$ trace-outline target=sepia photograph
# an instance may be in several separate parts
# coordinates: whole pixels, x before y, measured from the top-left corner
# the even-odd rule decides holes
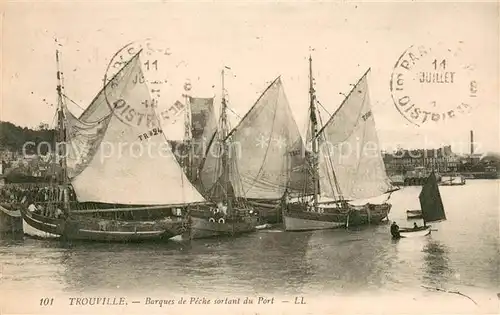
[[[0,3],[0,163],[0,314],[498,314],[500,310],[500,23],[498,2],[424,1],[91,1],[6,1]]]

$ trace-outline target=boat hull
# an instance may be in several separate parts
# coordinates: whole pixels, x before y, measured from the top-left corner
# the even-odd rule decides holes
[[[190,227],[182,235],[183,239],[190,239],[188,240],[224,236],[233,236],[252,232],[256,231],[256,227],[258,223],[257,217],[250,217],[243,221],[235,222],[220,222],[212,218],[198,217],[191,217]]]
[[[416,230],[412,229],[406,229],[404,228],[399,230],[399,232],[402,238],[408,238],[421,237],[429,235],[431,232],[430,226],[425,226],[427,227],[420,227],[422,228]]]
[[[442,182],[438,184],[441,186],[461,186],[465,185],[465,182],[461,183],[454,183]]]
[[[23,230],[22,218],[19,210],[11,210],[1,205],[0,206],[0,233],[15,233],[22,232]]]
[[[465,185],[466,182],[464,177],[462,176],[451,176],[453,177],[447,176],[443,176],[438,184],[438,185],[443,186],[460,186]]]
[[[258,199],[247,199],[249,205],[253,207],[258,214],[259,224],[272,224],[281,223],[283,219],[282,214],[281,204],[281,200],[266,199],[262,200]]]
[[[35,238],[48,239],[60,238],[60,235],[54,234],[40,230],[34,227],[36,225],[34,224],[29,224],[26,220],[22,219],[23,231],[24,235]]]
[[[408,210],[406,211],[407,217],[407,219],[422,219],[422,211],[420,210]]]
[[[39,237],[55,236],[67,240],[76,240],[106,242],[135,242],[142,241],[166,239],[182,234],[185,228],[185,221],[180,218],[167,218],[150,222],[140,221],[131,221],[109,220],[80,215],[76,215],[67,219],[57,219],[48,217],[30,212],[26,209],[22,207],[21,212],[23,219],[30,228],[32,228],[32,233]]]
[[[65,221],[61,227],[63,231],[63,238],[75,240],[111,242],[134,242],[156,240],[167,239],[183,233],[183,222],[179,219],[152,223],[150,227],[145,227],[143,222],[127,222],[128,227],[122,227],[118,228],[108,226],[101,230],[102,226],[107,225],[115,225],[117,221],[104,220],[97,222],[98,226],[93,222],[90,224],[79,221],[69,220]],[[136,227],[142,227],[137,230]]]
[[[378,224],[388,217],[392,205],[386,203],[378,205],[373,205],[355,206],[349,205],[342,207],[323,205],[314,211],[307,211],[307,204],[299,203],[294,204],[289,204],[283,214],[286,231],[299,231],[323,229],[328,229],[346,226],[356,226],[368,224]]]

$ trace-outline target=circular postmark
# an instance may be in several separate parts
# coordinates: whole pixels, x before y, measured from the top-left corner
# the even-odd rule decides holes
[[[112,58],[106,69],[104,80],[104,96],[112,114],[123,123],[152,135],[162,131],[161,127],[171,124],[180,124],[186,114],[187,100],[192,87],[188,68],[189,64],[182,57],[180,52],[176,51],[167,43],[149,38],[142,40],[130,42],[117,51]]]
[[[418,126],[426,124],[443,122],[468,113],[476,106],[480,88],[474,74],[474,66],[466,61],[462,43],[452,49],[441,44],[431,47],[422,45],[418,46],[414,45],[405,50],[396,63],[393,70],[390,83],[391,95],[395,106],[402,116],[411,123]]]

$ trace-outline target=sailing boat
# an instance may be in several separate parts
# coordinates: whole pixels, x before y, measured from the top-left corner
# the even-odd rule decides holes
[[[436,176],[434,172],[431,172],[424,185],[419,196],[422,212],[423,226],[415,228],[403,228],[399,229],[400,237],[413,237],[429,235],[431,232],[430,226],[426,223],[446,220],[446,216],[439,189]]]
[[[290,168],[291,160],[301,154],[303,142],[286,96],[281,78],[277,77],[268,86],[238,124],[229,134],[239,153],[242,157],[238,162],[238,171],[242,192],[249,204],[253,206],[258,213],[260,224],[274,223],[280,220],[281,213],[280,202],[288,186],[295,193],[296,185],[291,184],[295,179]],[[209,156],[203,168],[203,185],[209,187],[215,170]]]
[[[192,209],[189,213],[190,222],[189,227],[183,235],[183,238],[188,239],[204,238],[217,236],[234,235],[252,232],[256,230],[257,218],[252,207],[248,205],[244,195],[240,195],[241,190],[238,163],[239,156],[233,155],[233,140],[231,136],[228,132],[227,107],[224,85],[224,68],[221,73],[222,82],[221,112],[218,130],[211,136],[209,145],[202,164],[206,165],[207,159],[210,164],[210,180],[202,181],[200,185],[212,183],[207,190],[206,186],[204,191],[207,198],[217,204],[217,207],[208,209],[204,208]],[[186,127],[190,130],[190,126]]]
[[[444,186],[458,186],[465,185],[466,182],[464,177],[460,175],[456,176],[453,176],[449,175],[447,176],[442,176],[439,185]]]
[[[285,230],[290,231],[325,229],[343,226],[379,223],[387,218],[392,205],[387,202],[393,189],[389,179],[386,174],[380,151],[370,153],[345,151],[354,148],[365,148],[367,143],[379,145],[369,98],[367,79],[368,70],[358,81],[339,107],[318,132],[318,117],[317,113],[315,91],[313,87],[312,64],[311,56],[309,60],[310,84],[310,105],[309,109],[310,125],[309,135],[312,146],[312,153],[305,155],[305,162],[310,170],[310,174],[306,173],[312,182],[312,194],[305,193],[297,198],[286,197],[283,212]],[[374,197],[386,199],[377,203],[372,203]]]
[[[43,232],[53,234],[70,240],[115,241],[136,241],[166,239],[182,233],[186,229],[187,218],[173,215],[183,211],[186,215],[190,208],[208,203],[195,188],[190,184],[166,143],[153,107],[148,107],[148,124],[127,125],[122,122],[107,104],[125,103],[138,113],[144,108],[133,108],[145,100],[152,104],[146,83],[134,79],[143,75],[139,56],[140,52],[133,56],[117,74],[106,85],[96,97],[84,114],[84,119],[79,119],[71,114],[66,105],[62,94],[63,84],[62,74],[59,69],[59,52],[56,51],[58,87],[58,140],[66,142],[67,153],[62,158],[63,173],[59,182],[62,193],[57,200],[52,200],[46,204],[46,211],[38,213],[22,208],[21,214],[28,225]],[[149,151],[147,155],[142,151],[144,147],[156,149],[161,148],[156,154]],[[121,151],[106,154],[106,149],[116,149],[117,146]],[[137,135],[151,134],[146,140]],[[75,196],[74,200],[70,200],[70,194]]]

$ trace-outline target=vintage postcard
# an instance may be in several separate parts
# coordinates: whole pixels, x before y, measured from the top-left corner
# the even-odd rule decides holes
[[[5,1],[1,2],[0,203],[0,314],[496,314],[500,311],[499,266],[500,155],[499,110],[499,4],[495,1],[474,3],[415,1],[358,2],[346,1],[39,1]]]

